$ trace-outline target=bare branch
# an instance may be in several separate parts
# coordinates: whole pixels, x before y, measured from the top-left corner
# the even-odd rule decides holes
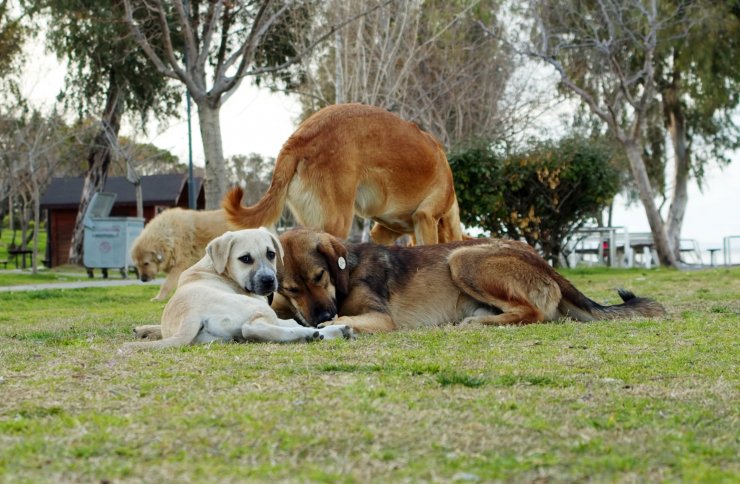
[[[270,3],[269,0],[263,3],[254,20],[250,34],[239,50],[235,52],[226,60],[217,73],[217,82],[214,86],[213,91],[217,93],[227,92],[226,97],[230,96],[229,92],[233,92],[241,81],[244,72],[247,66],[252,64],[257,47],[265,34],[288,8],[288,4],[284,5],[266,21],[262,20]],[[226,72],[237,60],[241,60],[234,76],[227,76]]]
[[[159,1],[156,2],[158,6],[156,12],[162,32],[162,36],[164,44],[164,52],[167,57],[166,62],[159,57],[133,18],[133,9],[131,4],[131,0],[123,0],[125,11],[125,19],[129,26],[136,42],[142,49],[150,60],[155,66],[159,72],[168,77],[179,80],[185,84],[193,97],[197,99],[205,96],[205,86],[200,85],[202,83],[196,83],[194,77],[182,69],[175,56],[171,41],[169,26],[164,12],[164,8]]]
[[[155,66],[159,72],[168,77],[175,79],[180,79],[180,78],[175,71],[167,67],[162,59],[155,52],[144,34],[143,34],[134,20],[133,15],[133,9],[131,4],[131,0],[123,0],[126,15],[125,19],[130,28],[135,40]]]
[[[245,72],[242,76],[252,76],[282,70],[290,66],[299,62],[318,45],[333,35],[336,31],[349,24],[357,19],[367,15],[384,5],[390,4],[393,0],[387,0],[387,1],[355,15],[338,24],[332,26],[327,32],[316,39],[297,54],[280,65],[275,66],[258,68]]]
[[[189,12],[186,12],[182,1],[175,1],[174,6],[183,34],[185,46],[185,58],[186,68],[189,72],[189,63],[196,60],[198,51],[194,34],[190,24]],[[163,31],[166,48],[169,54],[172,50],[171,41],[164,10],[160,3],[159,12]],[[215,5],[221,6],[223,0],[218,0]],[[209,4],[209,10],[212,8],[213,4]],[[170,63],[174,60],[171,58]]]
[[[560,80],[567,88],[571,90],[584,100],[595,115],[611,125],[613,120],[609,113],[601,108],[596,98],[573,82],[566,72],[561,63],[554,57],[546,54],[547,50],[541,50],[548,45],[548,35],[546,30],[539,17],[537,17],[538,24],[540,25],[543,33],[542,38],[542,44],[539,51],[535,51],[528,49],[522,49],[512,44],[505,38],[498,36],[487,27],[482,22],[478,21],[478,25],[488,35],[504,43],[517,53],[525,56],[543,61],[553,67],[559,75]]]
[[[195,61],[195,65],[205,65],[208,55],[213,36],[215,32],[218,21],[223,9],[223,0],[220,0],[214,3],[209,3],[204,30],[202,37],[202,47]],[[222,32],[222,39],[221,43],[222,47],[225,47],[225,41],[223,36],[225,36],[227,32]]]

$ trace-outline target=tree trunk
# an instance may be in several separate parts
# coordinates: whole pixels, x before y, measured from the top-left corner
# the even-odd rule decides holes
[[[220,104],[212,107],[207,100],[197,101],[200,129],[203,142],[205,161],[205,188],[206,210],[218,209],[222,199],[228,190],[229,179],[224,160],[220,124]]]
[[[645,209],[646,215],[650,226],[658,256],[661,265],[672,267],[677,267],[677,260],[673,251],[670,241],[667,236],[666,228],[654,200],[653,192],[642,155],[642,148],[633,140],[622,140],[625,148],[633,178],[637,186],[639,195]]]
[[[88,156],[88,165],[72,238],[69,255],[69,263],[76,264],[82,264],[83,258],[83,250],[84,232],[83,219],[94,193],[102,191],[107,179],[108,170],[111,160],[113,143],[117,142],[117,138],[120,127],[120,121],[123,111],[122,90],[118,83],[115,73],[111,72],[109,82],[106,104],[101,121],[101,128],[95,138]]]
[[[40,228],[40,202],[41,194],[38,185],[34,180],[34,226],[33,231],[32,274],[38,274],[38,235]]]
[[[9,209],[8,213],[9,219],[9,228],[13,233],[13,243],[15,239],[15,231],[14,208],[14,197],[11,191],[8,196],[8,203]]]
[[[35,173],[33,156],[29,156],[29,165],[31,173],[30,180],[32,190],[33,216],[34,224],[32,234],[33,239],[31,259],[32,274],[37,274],[38,270],[38,234],[40,227],[40,200],[41,196],[40,189]]]
[[[674,151],[675,168],[673,178],[673,186],[670,206],[666,223],[666,231],[673,248],[675,259],[680,260],[680,237],[688,199],[688,184],[690,169],[690,155],[687,142],[685,118],[676,87],[672,86],[662,92],[664,108],[668,124],[668,128]]]
[[[21,250],[28,250],[28,244],[32,237],[32,231],[29,236],[30,224],[30,218],[31,218],[29,206],[31,202],[28,198],[28,194],[24,191],[21,197],[21,210],[20,214],[21,230]]]
[[[143,201],[143,196],[141,182],[139,181],[135,184],[136,204],[136,218],[144,218]]]

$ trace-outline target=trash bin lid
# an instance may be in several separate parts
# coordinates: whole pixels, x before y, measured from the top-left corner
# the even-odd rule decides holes
[[[87,209],[85,218],[103,218],[109,215],[115,202],[117,194],[108,192],[96,192],[93,196]]]

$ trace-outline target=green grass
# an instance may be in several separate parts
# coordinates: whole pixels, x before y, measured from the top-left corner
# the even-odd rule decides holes
[[[117,352],[122,343],[132,340],[131,327],[158,321],[164,304],[148,301],[157,291],[151,285],[90,289],[0,293],[0,480],[13,482],[102,481],[184,481],[233,482],[278,480],[306,482],[493,481],[670,481],[737,482],[740,477],[738,349],[740,269],[719,269],[692,272],[595,270],[567,271],[566,276],[588,295],[600,302],[617,303],[616,286],[659,299],[669,311],[668,319],[578,323],[568,322],[507,328],[443,328],[358,337],[355,341],[332,341],[306,345],[218,344],[128,355]]]

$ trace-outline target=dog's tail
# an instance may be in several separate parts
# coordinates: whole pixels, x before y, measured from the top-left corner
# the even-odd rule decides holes
[[[281,152],[276,162],[271,184],[264,196],[254,205],[246,207],[241,204],[243,189],[239,187],[232,189],[223,199],[222,206],[226,213],[226,218],[231,225],[238,228],[256,228],[261,226],[273,227],[282,214],[289,185],[295,173],[298,159],[291,153],[287,152]]]
[[[663,317],[666,313],[662,305],[651,299],[638,297],[628,290],[618,288],[618,293],[623,302],[617,305],[603,306],[590,299],[580,292],[569,281],[562,279],[559,283],[562,295],[562,299],[558,308],[561,315],[580,321],[590,321],[604,319],[625,319],[637,317]]]

